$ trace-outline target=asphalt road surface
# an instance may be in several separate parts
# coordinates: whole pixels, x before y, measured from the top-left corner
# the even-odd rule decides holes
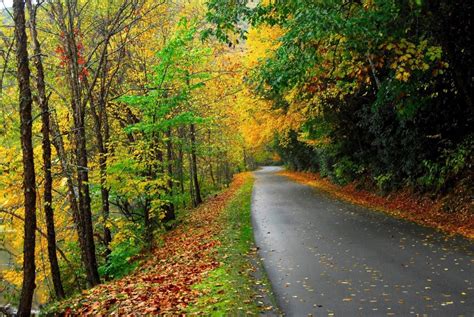
[[[266,167],[254,173],[256,177],[252,206],[253,220],[256,242],[281,310],[288,316],[474,316],[474,292],[473,288],[474,270],[474,243],[460,238],[448,238],[442,234],[406,221],[398,220],[381,213],[340,201],[311,187],[297,183],[283,176],[277,175],[278,167]]]

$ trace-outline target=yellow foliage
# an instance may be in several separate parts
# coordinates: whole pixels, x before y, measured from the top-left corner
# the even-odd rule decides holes
[[[277,39],[283,35],[284,31],[280,27],[276,26],[271,26],[263,25],[258,27],[251,27],[248,32],[248,35],[246,45],[246,53],[243,59],[244,66],[250,69],[257,66],[259,62],[267,58],[271,57],[273,53],[279,46]]]
[[[6,270],[2,272],[2,277],[9,283],[17,287],[20,287],[22,283],[23,278],[22,273],[23,275],[22,271],[21,271]]]
[[[414,71],[420,71],[425,72],[434,67],[433,74],[437,74],[441,71],[437,68],[447,68],[449,65],[441,60],[442,56],[442,49],[438,46],[428,46],[427,41],[424,40],[417,44],[410,42],[403,38],[400,42],[391,42],[380,46],[380,48],[385,50],[392,54],[390,65],[391,69],[395,70],[395,77],[397,80],[407,82]]]

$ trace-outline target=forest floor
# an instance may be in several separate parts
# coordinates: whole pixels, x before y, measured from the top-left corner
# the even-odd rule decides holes
[[[386,196],[381,196],[371,191],[358,189],[356,183],[352,183],[342,186],[331,183],[329,179],[321,177],[315,173],[286,171],[278,173],[299,182],[315,187],[331,194],[340,199],[359,205],[387,213],[395,217],[411,221],[424,226],[435,228],[451,235],[458,234],[469,239],[474,239],[474,214],[472,210],[472,201],[464,204],[464,208],[457,212],[447,212],[443,210],[443,205],[442,201],[416,195],[408,191],[401,191],[390,194]]]
[[[176,228],[166,233],[160,247],[156,248],[148,259],[129,275],[123,278],[105,283],[56,305],[50,310],[68,315],[130,315],[159,314],[172,315],[188,313],[195,313],[201,315],[221,315],[231,313],[236,314],[256,315],[263,311],[275,311],[269,285],[258,262],[251,224],[250,209],[253,178],[250,173],[243,173],[235,176],[234,180],[228,189],[210,199],[199,207],[182,216],[183,220]]]

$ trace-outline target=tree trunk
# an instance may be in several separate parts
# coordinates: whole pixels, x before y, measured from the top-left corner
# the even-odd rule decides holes
[[[183,145],[182,143],[184,139],[183,127],[179,127],[179,141],[180,139],[178,150],[178,160],[177,164],[178,164],[177,168],[178,172],[178,176],[180,185],[181,194],[185,194],[184,181],[184,160]]]
[[[24,234],[23,263],[23,279],[18,312],[18,316],[29,316],[31,312],[32,301],[35,288],[35,242],[36,220],[36,198],[35,179],[34,158],[32,138],[32,97],[30,85],[30,72],[28,59],[27,42],[27,37],[25,29],[25,18],[24,1],[20,0],[14,0],[13,4],[15,31],[16,48],[17,70],[17,76],[19,87],[19,103],[20,125],[23,169],[24,209],[25,209]]]
[[[144,206],[144,228],[145,226],[144,235],[145,244],[147,251],[151,251],[153,247],[153,231],[151,219],[150,214],[150,208],[148,199],[146,199]]]
[[[105,253],[106,261],[108,262],[111,251],[109,245],[112,240],[111,232],[108,226],[108,221],[110,213],[109,189],[106,184],[107,174],[107,159],[108,151],[107,144],[110,138],[108,119],[106,108],[107,97],[110,86],[107,82],[108,72],[108,62],[106,58],[104,58],[100,72],[100,87],[98,101],[97,105],[99,109],[95,109],[92,94],[90,97],[90,104],[95,123],[95,128],[97,140],[97,145],[99,149],[99,160],[100,178],[102,213],[104,220],[103,242],[106,250]],[[107,36],[102,54],[107,57],[108,49],[108,38]]]
[[[56,150],[61,166],[63,177],[65,177],[67,181],[67,186],[68,190],[67,195],[71,211],[72,211],[73,219],[78,237],[79,244],[81,252],[81,260],[85,269],[87,266],[87,261],[85,251],[86,247],[84,235],[83,230],[82,218],[79,209],[77,199],[77,191],[74,182],[73,177],[73,173],[69,167],[69,164],[66,157],[66,154],[62,137],[59,127],[53,115],[50,119],[51,125],[51,132],[52,142]]]
[[[78,181],[79,193],[79,206],[81,211],[81,215],[83,220],[86,249],[85,251],[88,262],[87,271],[88,281],[91,287],[100,283],[100,276],[99,278],[95,249],[95,245],[93,231],[91,205],[91,201],[89,187],[88,158],[87,157],[86,140],[83,120],[80,120],[76,126],[76,157]]]
[[[173,196],[173,168],[172,163],[173,159],[172,144],[171,138],[172,136],[170,127],[166,132],[167,142],[166,140],[167,154],[167,163],[168,185],[167,191],[170,193],[170,196]],[[163,220],[166,222],[175,219],[175,205],[171,202],[165,206],[165,216]]]
[[[37,6],[33,7],[31,0],[27,0],[27,5],[29,13],[30,31],[33,43],[35,56],[34,61],[37,73],[36,79],[38,94],[38,101],[41,110],[42,128],[42,137],[44,182],[44,192],[43,196],[44,204],[44,209],[47,231],[48,254],[52,278],[56,296],[58,298],[65,298],[63,286],[61,281],[61,277],[57,254],[56,237],[54,219],[54,211],[52,205],[52,188],[51,159],[50,124],[50,117],[44,77],[44,70],[42,62],[40,44],[37,37],[36,22],[36,14]]]
[[[193,176],[194,172],[193,171],[193,167],[191,155],[192,154],[188,153],[189,169],[190,176],[189,187],[189,192],[192,205],[192,207],[197,207],[195,196],[193,180],[194,179]]]
[[[76,38],[78,33],[74,22],[78,2],[71,0],[65,2],[67,13],[67,21],[64,12],[62,2],[54,2],[53,9],[58,16],[61,31],[64,33],[64,39],[65,53],[68,60],[67,68],[68,72],[68,82],[71,93],[71,107],[73,112],[75,137],[78,194],[79,208],[81,220],[83,238],[85,243],[84,250],[88,283],[92,286],[99,284],[100,280],[95,252],[95,245],[93,233],[90,191],[89,188],[89,174],[86,142],[85,123],[84,125],[86,104],[82,95],[81,72],[80,66],[78,61],[79,53]]]
[[[213,159],[209,158],[209,167],[210,177],[214,188],[217,188],[217,184],[215,179],[213,169],[212,160]]]
[[[209,156],[208,160],[209,168],[210,177],[214,188],[217,188],[217,186],[213,171],[212,160],[212,156]],[[212,146],[211,137],[211,129],[208,129],[208,143],[210,147]]]
[[[103,119],[102,112],[99,108],[99,114],[91,97],[91,110],[94,120],[94,126],[96,137],[97,146],[99,151],[100,186],[101,190],[102,213],[104,220],[104,225],[103,242],[106,250],[105,253],[106,260],[107,260],[111,252],[109,245],[112,239],[110,230],[107,226],[109,216],[110,212],[109,191],[106,184],[107,170],[107,149],[104,143],[106,142],[105,137],[103,132],[102,134],[102,128],[104,124]],[[99,103],[104,102],[104,101],[100,96]],[[105,107],[103,105],[99,105],[100,109]]]
[[[197,163],[196,148],[195,125],[191,123],[190,128],[191,151],[192,175],[194,187],[194,190],[195,206],[197,206],[202,203],[202,199],[201,197],[199,181],[198,182]]]
[[[107,145],[110,139],[110,132],[107,112],[106,109],[106,103],[105,92],[103,91],[99,100],[99,116],[102,120],[103,129],[104,133],[104,153],[103,164],[100,165],[101,181],[101,191],[103,207],[104,223],[105,224],[104,231],[104,240],[107,247],[106,255],[107,261],[111,251],[109,247],[112,240],[112,237],[110,229],[107,225],[110,215],[110,194],[109,189],[106,184],[107,170],[107,155],[109,152]],[[104,67],[104,76],[107,76],[107,69],[108,68]]]

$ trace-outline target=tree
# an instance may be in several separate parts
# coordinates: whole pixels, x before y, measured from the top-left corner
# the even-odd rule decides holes
[[[114,37],[123,32],[128,33],[130,29],[142,15],[136,15],[142,7],[142,1],[129,0],[118,3],[110,3],[103,20],[98,19],[99,24],[96,38],[92,39],[93,46],[88,57],[86,53],[81,26],[81,9],[82,3],[78,1],[55,2],[51,4],[51,12],[61,33],[59,46],[57,50],[63,60],[69,91],[69,102],[74,121],[76,179],[79,190],[77,196],[78,208],[77,223],[79,239],[83,253],[83,259],[88,278],[88,283],[92,286],[100,283],[96,254],[92,217],[89,163],[87,144],[86,121],[89,107],[92,113],[99,149],[102,207],[105,221],[107,221],[109,210],[108,190],[105,185],[106,171],[106,144],[108,137],[108,125],[105,105],[114,74],[107,78],[109,64],[112,54],[108,51]],[[108,244],[111,238],[106,225],[104,231],[104,241]],[[100,81],[101,86],[96,96],[95,91]],[[121,63],[120,58],[117,63]]]
[[[52,167],[51,158],[50,125],[50,112],[48,104],[48,99],[46,92],[44,69],[41,56],[42,52],[36,29],[36,20],[38,5],[33,6],[31,0],[27,0],[26,3],[29,13],[29,23],[31,38],[33,42],[34,52],[34,62],[36,69],[36,86],[38,93],[38,102],[41,111],[42,129],[43,142],[42,140],[43,157],[44,187],[43,197],[44,203],[44,210],[47,227],[47,232],[48,254],[50,263],[52,280],[57,298],[64,298],[65,294],[61,280],[60,270],[57,255],[56,238],[54,218],[52,190],[53,182],[51,168]]]
[[[86,271],[89,285],[93,286],[100,283],[100,278],[98,273],[92,222],[91,201],[89,186],[89,174],[87,150],[86,146],[85,115],[85,107],[87,103],[88,95],[85,99],[82,93],[83,80],[87,74],[87,70],[84,65],[83,59],[78,42],[79,30],[76,25],[78,5],[77,1],[66,1],[66,8],[64,8],[62,3],[58,1],[53,4],[53,8],[61,31],[63,35],[64,54],[68,61],[67,66],[69,87],[71,94],[71,107],[74,116],[74,120],[76,155],[76,167],[78,187],[78,205],[79,209],[78,220],[79,233],[83,251]]]
[[[14,15],[16,48],[17,74],[19,89],[20,123],[23,164],[24,211],[25,210],[24,224],[23,273],[23,280],[20,301],[18,311],[18,316],[29,316],[31,312],[32,300],[35,287],[35,245],[36,223],[36,188],[34,158],[32,138],[32,95],[30,85],[30,73],[27,46],[27,37],[25,29],[25,3],[21,0],[15,0],[13,3]]]

